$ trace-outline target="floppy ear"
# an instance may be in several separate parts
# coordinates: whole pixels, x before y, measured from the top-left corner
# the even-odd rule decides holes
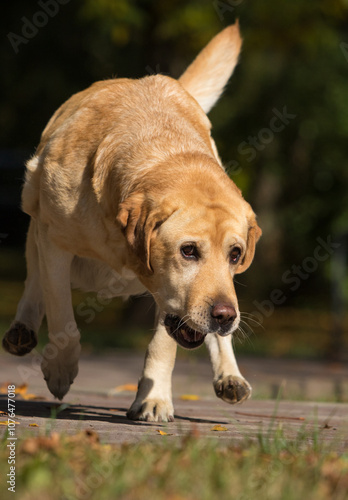
[[[167,204],[165,209],[161,209],[158,203],[156,204],[151,200],[145,198],[145,195],[141,193],[134,193],[122,203],[120,205],[117,220],[120,224],[128,245],[131,251],[141,265],[143,273],[145,267],[146,274],[152,274],[153,272],[150,261],[150,250],[151,238],[155,230],[175,211]]]
[[[239,31],[238,20],[235,24],[226,28],[213,38],[203,50],[199,54],[178,80],[182,85],[197,101],[205,112],[208,113],[218,100],[224,89],[237,64],[242,42]]]
[[[242,264],[237,268],[236,274],[239,274],[245,271],[251,264],[254,257],[256,244],[262,234],[262,229],[258,226],[254,213],[252,211],[252,215],[248,218],[249,226],[247,240],[247,246],[246,253],[243,260]]]
[[[135,193],[120,204],[117,220],[120,224],[128,245],[131,250],[145,267],[147,271],[152,272],[150,264],[150,241],[152,230],[152,228],[147,219],[147,212],[145,204],[145,196],[141,193]]]

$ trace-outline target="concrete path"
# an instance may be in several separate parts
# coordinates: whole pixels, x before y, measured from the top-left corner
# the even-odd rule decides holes
[[[16,436],[28,436],[54,431],[72,434],[80,430],[92,430],[97,432],[103,442],[113,443],[136,442],[146,439],[172,439],[189,434],[218,438],[223,443],[249,438],[255,440],[260,433],[272,435],[280,426],[288,438],[298,437],[300,429],[307,429],[307,437],[331,442],[334,449],[348,449],[348,367],[339,365],[328,365],[314,362],[243,359],[239,361],[241,371],[253,386],[253,398],[242,405],[231,406],[216,398],[211,384],[211,368],[208,360],[194,358],[178,359],[173,380],[175,422],[168,424],[134,422],[127,419],[126,412],[134,397],[134,389],[143,364],[142,354],[117,351],[107,355],[82,355],[79,374],[62,405],[53,398],[47,389],[39,367],[39,357],[35,353],[23,358],[17,358],[4,353],[0,354],[0,410],[6,412],[8,408],[7,386],[12,383],[21,391],[15,398]],[[273,399],[280,390],[283,395],[278,403]],[[212,430],[217,424],[228,430],[216,431]],[[6,421],[6,415],[0,413],[0,421]],[[4,433],[7,427],[1,424],[0,433]],[[188,395],[193,395],[197,399],[182,399]],[[24,382],[28,386],[19,389]]]

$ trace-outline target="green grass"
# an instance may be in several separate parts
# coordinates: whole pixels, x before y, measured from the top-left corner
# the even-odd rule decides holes
[[[22,439],[17,442],[16,483],[16,497],[28,500],[72,500],[87,499],[110,500],[136,500],[148,498],[155,500],[225,500],[300,500],[346,500],[348,488],[348,453],[337,453],[321,443],[319,431],[309,432],[303,428],[293,440],[286,439],[280,427],[270,439],[270,434],[260,432],[258,442],[252,442],[246,438],[241,444],[231,442],[227,443],[188,435],[179,442],[169,436],[158,436],[157,443],[145,441],[138,444],[112,445],[100,443],[97,434],[82,432],[74,436],[52,434]],[[0,488],[2,498],[6,498],[5,474],[8,469],[6,441],[2,441],[0,452],[1,481]]]

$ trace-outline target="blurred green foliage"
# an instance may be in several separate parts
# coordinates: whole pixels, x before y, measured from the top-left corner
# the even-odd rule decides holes
[[[98,80],[117,76],[137,78],[159,72],[178,77],[203,46],[221,29],[239,19],[244,43],[239,65],[221,101],[210,113],[214,134],[221,157],[230,174],[258,215],[264,234],[259,244],[255,263],[247,274],[237,279],[248,286],[239,290],[243,303],[266,299],[274,286],[288,292],[286,306],[321,308],[331,303],[329,281],[332,258],[318,264],[317,269],[304,280],[296,293],[291,294],[282,277],[285,271],[313,255],[317,236],[341,242],[348,229],[348,0],[302,0],[253,2],[249,0],[167,0],[163,2],[152,0],[65,0],[62,5],[56,0],[27,1],[17,0],[2,6],[2,40],[0,51],[3,68],[0,84],[0,147],[33,153],[45,124],[58,106],[72,94]],[[39,19],[36,14],[51,2],[59,7],[55,15],[46,15],[48,21],[31,37],[14,47],[10,33],[23,37],[24,25]],[[274,117],[285,112],[292,116],[282,128],[274,129]],[[347,293],[347,281],[342,274],[340,287]]]

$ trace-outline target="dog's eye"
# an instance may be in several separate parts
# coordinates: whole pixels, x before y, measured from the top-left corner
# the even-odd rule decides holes
[[[181,252],[182,256],[186,259],[193,259],[197,260],[199,256],[198,253],[197,247],[195,245],[191,244],[186,244],[181,247]]]
[[[233,248],[230,254],[230,262],[233,264],[239,263],[238,262],[241,256],[241,249],[238,247],[233,247]]]

